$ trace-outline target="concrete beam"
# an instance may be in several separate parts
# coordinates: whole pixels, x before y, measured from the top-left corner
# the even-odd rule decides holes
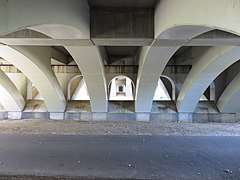
[[[234,34],[217,30],[214,30],[207,33],[205,33],[189,41],[186,45],[189,46],[239,46],[240,44],[240,36],[238,36]]]
[[[238,60],[240,56],[240,47],[232,47],[227,46],[225,47],[213,47],[205,48],[207,47],[195,48],[193,53],[195,57],[193,66],[186,79],[185,80],[178,97],[177,102],[177,106],[178,112],[194,112],[195,109],[199,100],[199,99],[207,88],[215,78],[229,66]]]
[[[93,45],[90,39],[53,39],[41,33],[28,29],[24,29],[18,31],[7,34],[0,37],[0,42],[4,44],[11,45],[50,45],[52,46],[67,45],[84,46]],[[229,33],[217,30],[214,30],[207,33],[201,35],[190,40],[189,38],[183,39],[182,37],[174,39],[164,38],[155,40],[153,45],[162,47],[171,46],[177,46],[185,43],[185,46],[240,46],[240,37],[234,34]],[[122,39],[116,38],[93,38],[94,45],[100,45],[104,46],[109,45],[118,45],[127,46],[125,45],[134,46],[149,46],[153,42],[153,38],[120,38]]]
[[[17,38],[15,39],[20,38],[24,38],[28,39],[33,38],[40,38],[49,39],[51,38],[41,33],[28,29],[22,29],[20,30],[16,30],[18,31],[11,32],[7,34],[0,36],[0,38]]]
[[[162,47],[163,46],[177,46],[183,44],[185,45],[183,46],[239,46],[240,44],[240,36],[226,32],[221,31],[217,30],[212,30],[212,31],[205,33],[193,38],[194,39],[190,39],[186,35],[184,39],[183,36],[176,37],[176,31],[174,31],[170,34],[168,31],[168,35],[160,35],[160,38],[157,38],[154,43],[153,45]],[[167,34],[165,31],[163,34]],[[180,28],[184,28],[183,26]]]
[[[0,38],[0,44],[8,45],[12,46],[14,45],[35,46],[92,46],[93,44],[91,40],[89,39],[60,39],[38,38]]]
[[[66,65],[69,63],[69,57],[65,54],[56,49],[57,48],[52,47],[51,50],[51,58],[52,58]]]

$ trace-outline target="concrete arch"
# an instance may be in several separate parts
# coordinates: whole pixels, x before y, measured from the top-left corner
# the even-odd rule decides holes
[[[207,47],[197,48],[195,53],[197,57],[196,62],[189,73],[183,85],[178,97],[177,102],[177,108],[179,112],[194,112],[200,97],[215,78],[229,66],[238,60],[240,56],[240,47],[231,47]]]
[[[162,80],[160,79],[159,78],[158,84],[157,84],[153,99],[153,101],[171,100],[171,98],[169,92],[166,87]],[[161,92],[161,94],[159,94],[160,90]],[[163,92],[164,95],[162,95]]]
[[[174,0],[161,0],[157,6],[155,12],[155,37],[159,39],[167,39],[190,40],[185,37],[192,37],[191,31],[181,31],[181,35],[178,29],[172,27],[178,27],[195,26],[208,27],[212,29],[220,29],[224,31],[231,32],[235,34],[240,35],[240,20],[238,17],[240,14],[240,1],[230,0],[200,0],[202,1],[194,0],[180,0],[182,1]],[[170,31],[167,31],[172,28],[174,28]],[[168,13],[173,12],[175,13]]]
[[[73,82],[76,78],[78,78],[82,77],[83,79],[83,76],[81,75],[77,75],[73,77],[72,77],[68,83],[67,92],[67,100],[71,100],[71,86]],[[72,94],[74,94],[73,92]],[[81,79],[80,80],[81,82]]]
[[[91,107],[92,112],[107,112],[108,107],[107,94],[106,81],[103,62],[100,50],[98,46],[64,46],[66,50],[70,53],[73,58],[78,66],[85,80],[89,95],[90,99]],[[59,24],[57,28],[51,25],[40,25],[42,26],[32,27],[30,28],[34,30],[42,33],[51,37],[58,38],[63,38],[61,32],[58,32],[58,28],[59,29],[63,28]],[[75,32],[76,31],[72,32],[72,27],[64,26],[63,26],[68,35],[69,34],[74,34]],[[98,93],[95,92],[97,91]]]
[[[88,91],[88,93],[90,98],[91,108],[92,112],[107,112],[108,107],[107,94],[106,80],[105,75],[103,62],[102,57],[100,50],[98,46],[64,46],[66,50],[70,53],[73,58],[78,66],[85,80]],[[62,26],[59,25],[58,29],[51,25],[42,25],[35,27],[31,27],[31,29],[35,30],[51,37],[58,38],[62,38],[62,33],[57,31],[62,28]],[[63,27],[69,35],[76,33],[74,32],[76,31],[72,32],[72,27],[64,26]],[[98,93],[95,92],[97,91]]]
[[[135,111],[138,112],[151,112],[152,107],[152,103],[156,85],[158,81],[158,80],[162,73],[169,60],[173,55],[183,44],[179,45],[164,47],[159,47],[155,46],[147,47],[143,47],[141,53],[140,58],[138,75],[137,79],[136,92]],[[188,33],[190,34],[185,34],[185,39],[191,39],[197,36],[210,30],[209,28],[194,26],[188,26],[184,27],[176,27],[176,29],[178,29],[180,34],[184,31],[190,32]],[[172,31],[172,29],[168,30]]]
[[[214,81],[212,82],[211,83],[202,96],[203,97],[205,97],[207,101],[215,101],[215,85]],[[204,99],[202,101],[206,101]],[[201,98],[200,99],[199,101],[201,101]]]
[[[24,0],[20,3],[16,0],[9,0],[0,4],[1,9],[0,10],[1,13],[7,13],[9,9],[17,13],[12,13],[5,19],[1,19],[0,22],[3,26],[0,30],[0,34],[4,34],[20,29],[28,28],[42,33],[52,38],[60,39],[86,39],[90,40],[90,17],[88,4],[86,0],[73,0],[70,2],[66,0],[59,1],[55,0],[50,1],[40,1],[34,2],[30,0]],[[104,68],[98,47],[77,46],[65,46],[78,65],[85,79],[89,94],[91,103],[91,108],[93,112],[107,112],[107,95]],[[33,16],[29,16],[30,13]],[[97,89],[98,93],[95,93]],[[67,40],[65,42],[68,44]]]
[[[210,1],[206,0],[185,0],[181,1],[173,0],[161,0],[156,7],[155,12],[155,41],[151,47],[143,47],[140,57],[139,68],[136,89],[136,95],[135,108],[136,112],[151,112],[152,103],[155,87],[159,78],[172,55],[182,46],[190,40],[195,37],[213,29],[218,29],[240,35],[240,21],[238,17],[240,14],[240,2],[232,0],[228,1],[222,0],[214,0]],[[167,46],[158,46],[158,39],[165,40],[170,40]],[[168,13],[173,12],[175,13]]]
[[[239,113],[240,111],[239,101],[240,93],[240,85],[239,87],[240,81],[240,74],[239,72],[227,87],[222,94],[219,99],[217,103],[217,106],[220,112],[227,113]]]
[[[107,112],[108,108],[107,94],[106,79],[105,75],[103,62],[102,57],[100,50],[98,46],[64,46],[65,48],[71,55],[77,64],[85,80],[87,86],[88,92],[90,98],[91,108],[92,112]],[[61,34],[63,34],[57,30],[62,28],[57,28],[50,25],[41,25],[43,26],[32,27],[30,28],[36,31],[40,32],[51,37],[58,38],[62,38]],[[72,27],[67,28],[67,26],[63,26],[66,32],[68,28],[68,34],[74,34],[75,32],[76,31],[72,32]],[[98,93],[95,92],[97,91]]]
[[[174,102],[176,99],[176,89],[174,81],[169,77],[165,75],[161,75],[160,79],[163,78],[167,79],[170,83],[171,84],[172,92],[171,91],[172,95],[171,98]]]
[[[28,81],[27,88],[27,100],[44,100],[43,98],[36,87],[35,86],[31,81]]]
[[[89,98],[85,82],[85,81],[82,75],[79,75],[75,76],[70,80],[68,84],[68,88],[67,92],[68,100],[89,100]],[[71,86],[73,85],[74,79],[75,81],[78,77],[80,79],[78,83],[75,86],[74,91],[71,91]],[[79,99],[79,94],[80,94],[83,93],[83,97],[82,95]],[[87,91],[82,91],[83,90],[82,88],[84,88],[84,90],[85,90]]]
[[[25,106],[25,101],[23,97],[11,80],[8,77],[1,69],[0,71],[0,101],[6,111],[22,111]]]
[[[132,79],[125,75],[118,75],[114,77],[113,77],[109,83],[108,84],[108,96],[109,98],[107,99],[111,100],[111,93],[112,83],[114,79],[119,77],[120,79],[121,77],[124,78],[129,79],[130,81],[131,86],[131,90],[128,93],[129,97],[128,95],[127,98],[123,99],[118,99],[121,101],[125,101],[132,100],[130,101],[134,100],[134,96],[135,88],[134,81],[133,83]],[[125,85],[121,83],[119,83],[114,91],[115,92],[119,92],[118,89],[120,87],[124,88],[123,89],[123,92],[126,92],[127,90],[127,84]],[[131,93],[131,97],[130,95]],[[114,100],[116,100],[115,98]]]
[[[83,78],[79,83],[74,93],[73,92],[72,100],[90,100],[86,86],[85,80]]]
[[[50,62],[51,52],[50,47],[20,47],[16,46],[12,47],[2,45],[0,48],[0,55],[9,62],[11,63],[26,75],[30,81],[34,84],[40,93],[43,97],[48,111],[53,112],[63,112],[65,109],[66,101],[60,86],[55,75],[52,70]]]
[[[86,0],[70,0],[53,0],[49,1],[45,0],[38,1],[26,0],[21,0],[21,3],[17,0],[9,0],[7,1],[0,1],[0,15],[5,18],[0,18],[0,25],[1,23],[0,31],[0,35],[6,34],[21,29],[26,29],[24,28],[29,27],[35,26],[44,30],[45,28],[44,26],[38,27],[38,25],[42,25],[51,24],[52,27],[48,34],[55,34],[64,38],[88,39],[90,35],[90,20],[89,9],[88,4]],[[68,34],[68,28],[64,28],[58,29],[58,25],[62,25],[63,24],[71,27],[74,29],[73,34]]]
[[[125,91],[126,86],[124,84],[120,84],[119,86],[118,84],[118,91],[121,91],[119,92],[124,91]]]
[[[133,86],[133,95],[135,92],[136,88],[134,83],[132,79],[132,78],[129,77],[129,76],[121,74],[120,74],[118,75],[117,75],[111,78],[111,79],[108,84],[108,91],[110,88],[110,86],[113,79],[119,77],[119,76],[123,76],[130,79]]]

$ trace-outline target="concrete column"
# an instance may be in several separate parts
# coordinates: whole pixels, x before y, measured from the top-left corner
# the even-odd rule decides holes
[[[131,98],[133,96],[132,89],[132,84],[130,79],[128,78],[126,78],[126,96],[127,98]]]
[[[240,73],[237,74],[237,75],[231,82],[224,91],[220,97],[217,103],[217,106],[220,111],[220,112],[225,113],[240,113],[239,96],[240,98]]]
[[[110,94],[109,98],[110,100],[113,100],[111,99],[110,98],[115,98],[116,96],[116,91],[117,93],[116,88],[116,80],[114,77],[111,82],[110,90]]]
[[[32,98],[32,92],[33,94],[32,89],[32,84],[30,80],[27,85],[27,100],[32,100],[33,96]]]
[[[8,77],[1,69],[0,71],[0,101],[3,106],[4,107],[6,111],[22,111],[25,105],[25,101],[21,94],[13,83]]]
[[[107,112],[108,107],[107,92],[105,75],[103,61],[98,47],[92,46],[67,46],[66,48],[72,56],[78,65],[85,80],[90,99],[92,112]]]
[[[167,63],[173,54],[177,51],[179,47],[143,47],[140,58],[139,70],[136,88],[135,112],[151,112],[152,107],[152,103],[154,95],[159,78]]]

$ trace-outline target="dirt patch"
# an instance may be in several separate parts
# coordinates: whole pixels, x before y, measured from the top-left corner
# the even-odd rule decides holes
[[[74,135],[163,135],[170,136],[168,135],[185,136],[240,136],[240,123],[205,123],[207,124],[199,123],[170,122],[154,121],[147,122],[131,121],[65,121],[43,120],[7,120],[3,121],[0,121],[0,134],[51,134]]]

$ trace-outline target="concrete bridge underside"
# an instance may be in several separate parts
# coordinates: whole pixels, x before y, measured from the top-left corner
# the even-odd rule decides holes
[[[27,0],[9,0],[0,2],[0,55],[1,59],[0,86],[1,119],[12,118],[40,118],[94,120],[132,120],[201,120],[225,121],[224,119],[239,120],[240,107],[238,100],[240,93],[240,74],[239,67],[240,51],[239,47],[240,43],[240,2],[232,0],[160,0],[151,0],[147,1],[135,0],[131,2],[126,0],[118,1],[104,0],[100,1],[90,0],[50,0],[35,1]],[[131,79],[132,82],[134,101],[109,101],[109,85],[112,78],[123,75]],[[76,101],[69,99],[69,95],[74,93],[72,88],[78,86],[69,84],[78,76],[84,79],[90,101]],[[166,77],[162,84],[166,86],[164,90],[169,92],[173,98],[169,101],[152,101],[160,78]],[[205,101],[200,101],[202,96],[206,97]]]

